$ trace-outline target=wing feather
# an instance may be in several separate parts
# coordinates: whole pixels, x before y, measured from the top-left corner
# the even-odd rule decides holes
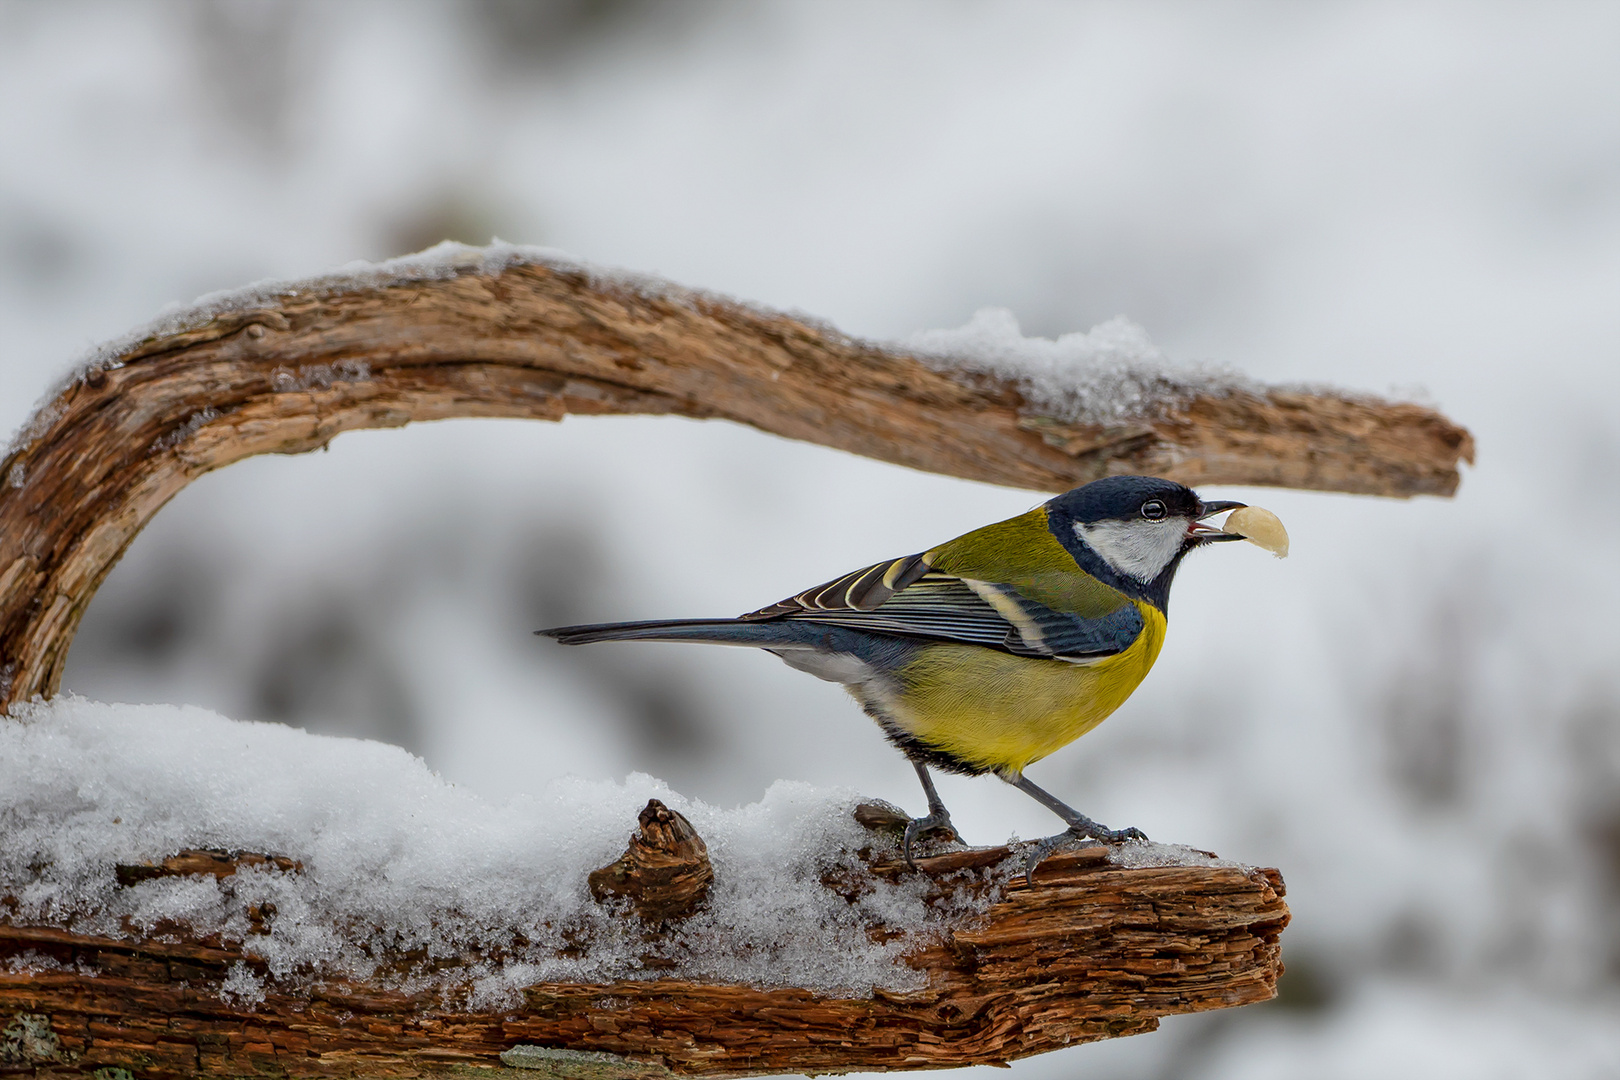
[[[1144,623],[1134,604],[1126,603],[1104,616],[1091,618],[1054,610],[1005,585],[931,571],[923,554],[863,568],[742,617],[746,620],[786,619],[909,637],[974,644],[1025,656],[1086,662],[1121,652],[1135,640]]]
[[[779,602],[741,616],[744,620],[760,620],[777,618],[810,610],[845,610],[869,611],[875,609],[922,578],[930,570],[924,554],[918,554],[863,568]]]

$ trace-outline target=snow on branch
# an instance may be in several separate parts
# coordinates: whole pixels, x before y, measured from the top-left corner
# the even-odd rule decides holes
[[[415,257],[210,296],[92,354],[42,403],[0,464],[0,706],[55,692],[71,638],[94,590],[148,519],[183,486],[203,473],[259,453],[298,453],[322,446],[342,431],[452,417],[493,416],[558,420],[567,414],[670,414],[726,420],[916,468],[1041,491],[1058,491],[1112,472],[1147,473],[1195,483],[1261,484],[1399,496],[1452,493],[1473,446],[1469,434],[1429,408],[1326,390],[1264,387],[1230,373],[1174,367],[1156,353],[1139,330],[1117,322],[1054,342],[1023,338],[1005,315],[984,313],[959,331],[924,333],[904,345],[856,341],[820,323],[644,277],[600,271],[540,249],[444,245]]]
[[[446,1077],[504,1065],[559,1076],[626,1078],[911,1069],[1003,1062],[1079,1042],[1154,1030],[1162,1016],[1268,1000],[1281,968],[1277,938],[1289,919],[1280,875],[1167,845],[1134,844],[1057,853],[1025,883],[1021,845],[971,849],[936,844],[912,871],[897,859],[902,812],[839,793],[779,782],[760,804],[727,811],[682,798],[645,776],[620,784],[568,780],[498,806],[452,787],[398,747],[225,719],[195,708],[95,704],[71,697],[21,707],[0,735],[0,1069],[47,1077]]]

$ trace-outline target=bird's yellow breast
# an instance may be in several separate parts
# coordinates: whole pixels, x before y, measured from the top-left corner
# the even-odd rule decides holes
[[[1078,664],[1060,660],[1028,658],[967,644],[934,643],[924,647],[898,673],[898,693],[884,704],[886,714],[918,740],[968,764],[1011,775],[1090,731],[1123,703],[1147,675],[1162,648],[1167,624],[1163,613],[1151,605],[1137,602],[1145,627],[1125,651],[1092,663]]]

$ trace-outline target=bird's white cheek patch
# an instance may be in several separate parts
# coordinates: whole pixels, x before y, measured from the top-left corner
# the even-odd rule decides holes
[[[1082,540],[1120,574],[1145,583],[1153,581],[1178,554],[1187,536],[1189,522],[1184,517],[1168,517],[1159,521],[1105,521],[1092,524],[1076,523],[1075,530]]]

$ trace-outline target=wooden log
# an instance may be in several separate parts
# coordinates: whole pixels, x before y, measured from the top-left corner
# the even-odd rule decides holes
[[[532,256],[376,276],[338,277],[205,308],[88,366],[38,412],[0,467],[0,707],[56,691],[71,639],[95,589],[149,518],[191,479],[250,455],[306,452],[349,430],[452,417],[493,416],[557,420],[568,414],[667,414],[722,419],[920,469],[1055,492],[1112,472],[1150,473],[1197,483],[1264,484],[1389,495],[1450,494],[1458,484],[1457,462],[1473,457],[1470,435],[1432,410],[1348,394],[1280,391],[1192,396],[1111,425],[1073,424],[1038,414],[1012,385],[946,373],[901,350],[856,341],[812,321],[654,282],[599,276],[577,266]]]
[[[997,891],[989,911],[911,949],[908,962],[927,976],[926,986],[915,991],[848,997],[661,978],[594,985],[555,983],[530,986],[521,1005],[496,1011],[458,1011],[440,989],[412,994],[378,980],[366,985],[332,979],[270,984],[262,1000],[247,1005],[226,991],[233,966],[265,971],[251,945],[174,933],[113,939],[0,920],[0,1070],[44,1078],[95,1075],[98,1080],[177,1080],[184,1077],[439,1077],[506,1065],[553,1076],[638,1078],[917,1069],[1004,1062],[1082,1042],[1153,1030],[1164,1015],[1229,1007],[1270,999],[1281,969],[1278,938],[1289,917],[1277,871],[1223,866],[1120,867],[1108,865],[1099,846],[1058,853],[1041,866],[1033,888],[1025,884],[1019,860],[1005,847],[966,850],[918,860],[918,871],[878,858],[862,881],[827,881],[833,890],[889,888],[919,871],[938,884]],[[192,859],[195,873],[217,873],[219,866]]]

